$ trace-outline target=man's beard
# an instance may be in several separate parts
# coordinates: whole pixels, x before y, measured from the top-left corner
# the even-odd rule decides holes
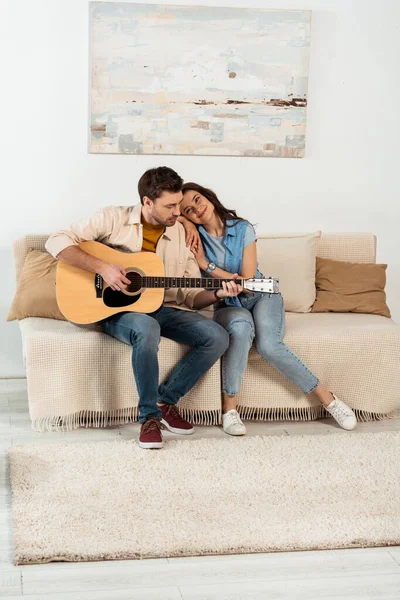
[[[153,212],[151,216],[158,224],[163,226],[165,227],[169,227],[173,226],[176,222],[176,218],[172,218],[174,219],[173,222],[170,222],[162,220],[160,216],[159,216],[157,212]]]

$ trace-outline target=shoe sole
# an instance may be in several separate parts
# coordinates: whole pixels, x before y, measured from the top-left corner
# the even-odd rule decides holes
[[[161,419],[161,423],[171,432],[177,434],[185,435],[189,435],[194,433],[194,429],[192,426],[192,429],[188,430],[184,429],[180,429],[172,427],[163,419]]]
[[[141,448],[148,449],[158,449],[163,448],[164,444],[163,442],[143,442],[139,441],[139,445]]]
[[[357,425],[357,423],[353,424],[355,425],[348,427],[343,426],[345,425],[340,425],[341,428],[347,431],[351,431],[355,429]]]
[[[355,429],[357,425],[357,421],[351,426],[349,427],[345,426],[337,421],[333,416],[329,414],[329,415],[338,426],[340,428],[347,431],[351,431]]]

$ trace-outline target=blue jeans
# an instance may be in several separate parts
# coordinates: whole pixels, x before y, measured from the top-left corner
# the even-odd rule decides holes
[[[108,319],[102,323],[104,332],[127,344],[132,346],[132,366],[139,397],[139,421],[143,423],[150,418],[161,418],[161,413],[156,401],[168,404],[175,404],[196,384],[199,379],[218,359],[228,349],[229,337],[225,329],[211,320],[197,313],[163,306],[156,312],[149,314],[125,312]],[[158,348],[161,335],[193,347],[178,363],[173,370],[167,382],[159,384]]]
[[[258,353],[306,394],[312,393],[319,384],[319,380],[304,364],[300,359],[283,341],[285,330],[285,315],[282,296],[278,294],[257,293],[251,294],[241,294],[239,298],[243,307],[226,307],[221,303],[216,308],[214,320],[228,331],[229,337],[229,347],[222,359],[222,372],[223,392],[229,395],[237,395],[240,391],[243,375],[247,366],[248,354],[254,339]]]

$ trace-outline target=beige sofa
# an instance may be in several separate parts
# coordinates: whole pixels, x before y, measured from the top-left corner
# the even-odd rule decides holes
[[[87,425],[99,427],[136,420],[138,398],[131,366],[131,348],[104,334],[63,321],[40,318],[26,318],[20,322],[28,387],[29,405],[33,428],[37,431],[71,429]],[[400,325],[385,317],[367,314],[305,313],[286,313],[287,327],[285,341],[306,363],[325,385],[350,405],[361,420],[385,418],[400,407]],[[325,412],[317,400],[310,400],[261,358],[253,348],[250,353],[249,362],[240,396],[239,409],[244,418],[267,420],[309,420],[324,416]],[[197,424],[219,424],[221,420],[221,394],[220,363],[217,363],[180,403],[183,414]],[[317,255],[322,257],[357,262],[376,262],[376,238],[371,234],[323,234],[318,242]],[[164,379],[188,348],[162,337],[159,351],[160,377]],[[26,236],[15,243],[14,247],[17,281],[28,249],[33,248],[44,250],[46,236]],[[258,246],[261,251],[263,240],[259,237]]]

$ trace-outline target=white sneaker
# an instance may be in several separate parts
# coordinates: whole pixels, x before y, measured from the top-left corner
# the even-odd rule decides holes
[[[224,432],[230,435],[246,435],[246,429],[237,411],[233,409],[222,415],[223,423],[223,428]]]
[[[344,402],[339,399],[332,393],[334,400],[327,406],[325,408],[332,416],[337,422],[340,426],[346,430],[353,430],[356,426],[357,422],[356,417],[353,411]]]

